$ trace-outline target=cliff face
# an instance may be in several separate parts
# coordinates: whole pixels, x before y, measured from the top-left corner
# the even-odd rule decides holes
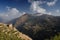
[[[24,34],[20,32],[14,27],[13,28],[12,24],[7,25],[7,24],[0,23],[0,32],[1,36],[0,34],[0,39],[5,39],[3,40],[7,39],[5,40],[12,40],[10,39],[15,40],[33,40],[31,38]]]

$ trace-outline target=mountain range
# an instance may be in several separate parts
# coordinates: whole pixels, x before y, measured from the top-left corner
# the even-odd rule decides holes
[[[44,14],[42,15],[38,13],[36,14],[25,14],[20,17],[19,17],[8,22],[10,24],[11,22],[14,26],[15,27],[21,32],[29,36],[34,40],[42,40],[49,39],[54,36],[60,32],[60,16],[55,16]]]

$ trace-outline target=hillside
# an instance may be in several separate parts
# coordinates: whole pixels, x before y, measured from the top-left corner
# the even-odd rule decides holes
[[[25,14],[20,17],[16,19],[15,20],[17,21],[13,22],[9,22],[13,24],[14,24],[15,27],[20,31],[25,34],[29,36],[34,40],[43,40],[47,38],[50,39],[52,37],[53,37],[60,32],[60,17],[58,16],[46,15],[48,14],[39,15],[35,16],[37,15]],[[13,20],[13,21],[14,21],[14,20]]]
[[[0,40],[33,40],[31,38],[24,34],[20,32],[14,27],[13,27],[11,23],[10,25],[6,24],[0,23]]]

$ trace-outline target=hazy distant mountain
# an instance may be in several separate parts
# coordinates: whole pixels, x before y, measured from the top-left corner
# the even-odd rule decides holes
[[[3,20],[0,16],[0,22],[3,22]]]
[[[1,16],[0,19],[0,23],[5,23],[9,21],[10,20],[3,19]]]
[[[34,39],[32,40],[43,40],[47,38],[50,38],[50,36],[53,36],[59,32],[60,32],[60,17],[56,16],[55,16],[44,14],[43,15],[37,14],[31,15],[33,14],[26,14],[22,15],[22,16],[11,21],[9,22],[13,24],[14,24],[15,27],[20,31],[28,35],[32,38]]]

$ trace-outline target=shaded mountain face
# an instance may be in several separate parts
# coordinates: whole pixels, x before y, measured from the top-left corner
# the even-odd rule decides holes
[[[14,24],[15,27],[20,31],[28,35],[34,40],[43,40],[47,38],[50,39],[51,35],[53,37],[56,33],[57,35],[59,31],[60,33],[60,23],[59,25],[60,21],[60,17],[49,15],[44,14],[39,16],[29,14],[25,14],[20,17],[11,21],[10,23]]]

